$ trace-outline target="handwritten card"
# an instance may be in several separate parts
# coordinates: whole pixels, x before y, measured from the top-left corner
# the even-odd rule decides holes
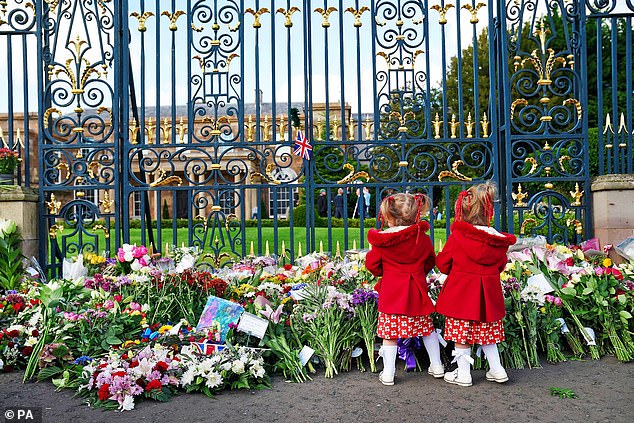
[[[269,321],[265,319],[259,317],[248,312],[244,312],[241,317],[238,325],[237,329],[242,332],[247,333],[258,338],[262,339],[264,336],[268,327]]]

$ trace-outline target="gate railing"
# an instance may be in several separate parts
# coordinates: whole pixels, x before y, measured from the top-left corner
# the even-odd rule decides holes
[[[632,172],[632,71],[631,2],[476,0],[361,0],[351,3],[338,0],[192,0],[167,3],[156,0],[71,0],[67,2],[12,0],[0,15],[0,41],[11,40],[12,53],[5,56],[12,69],[8,102],[0,104],[0,111],[8,110],[8,124],[0,123],[7,144],[20,149],[16,128],[28,133],[20,179],[26,184],[38,183],[46,212],[41,216],[42,256],[51,268],[57,269],[64,257],[83,251],[112,253],[123,242],[142,243],[159,252],[183,244],[202,247],[216,267],[244,255],[269,253],[294,259],[300,252],[322,249],[332,251],[366,247],[365,232],[374,225],[380,199],[396,191],[425,192],[433,199],[432,235],[437,246],[447,237],[452,220],[452,206],[459,191],[467,185],[492,178],[500,187],[500,202],[496,204],[496,225],[519,235],[545,235],[550,241],[573,242],[592,235],[589,195],[592,142],[596,137],[599,172]],[[37,85],[27,71],[18,96],[15,83],[19,68],[33,67],[16,49],[38,49]],[[312,160],[303,160],[291,153],[300,130],[312,144]],[[37,103],[39,124],[35,134],[31,111]],[[316,209],[323,189],[326,199],[322,217]],[[592,62],[601,63],[592,89]],[[598,37],[589,36],[591,22],[604,22],[593,27]],[[28,116],[19,125],[18,108]],[[39,151],[39,167],[31,158]]]

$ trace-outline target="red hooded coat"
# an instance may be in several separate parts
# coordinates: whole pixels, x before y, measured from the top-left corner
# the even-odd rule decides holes
[[[436,264],[439,270],[448,275],[439,295],[436,305],[436,311],[446,316],[458,319],[485,322],[494,322],[502,319],[505,314],[504,300],[500,280],[500,274],[504,269],[508,260],[507,255],[508,247],[516,242],[514,234],[501,233],[502,236],[491,234],[463,221],[457,221],[452,226],[452,231],[442,252],[437,255]]]
[[[376,276],[383,276],[374,289],[379,293],[378,302],[378,309],[381,313],[414,316],[421,316],[428,315],[434,312],[434,307],[427,292],[426,274],[434,267],[435,255],[430,238],[425,232],[430,228],[427,222],[423,221],[395,232],[382,232],[375,229],[370,230],[368,234],[368,241],[372,246],[366,257],[366,268]]]

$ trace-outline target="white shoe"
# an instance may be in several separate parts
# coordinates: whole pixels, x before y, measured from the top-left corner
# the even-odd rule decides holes
[[[458,369],[444,374],[444,380],[449,383],[454,384],[461,386],[466,387],[472,386],[472,379],[471,375],[464,377],[460,378],[458,373]]]
[[[443,378],[445,374],[445,370],[443,364],[438,364],[440,365],[430,365],[428,369],[428,374],[433,376],[435,378]]]
[[[499,383],[503,383],[508,381],[509,379],[507,374],[505,370],[503,369],[502,369],[498,371],[493,372],[495,371],[490,370],[486,372],[486,379],[489,381],[493,381]]]
[[[382,384],[387,386],[391,386],[394,385],[394,376],[396,375],[392,374],[389,378],[386,374],[385,376],[383,370],[379,375],[379,379]]]

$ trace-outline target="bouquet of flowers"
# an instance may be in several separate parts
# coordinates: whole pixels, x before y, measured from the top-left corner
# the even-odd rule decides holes
[[[306,297],[294,310],[291,319],[295,328],[299,330],[304,341],[315,350],[317,355],[324,361],[326,368],[325,377],[331,378],[338,373],[338,365],[346,361],[345,352],[351,353],[351,347],[356,343],[358,330],[355,311],[350,302],[350,296],[340,292],[332,286],[314,285],[309,285],[304,288]]]
[[[80,388],[79,393],[95,405],[110,409],[118,408],[123,411],[134,409],[136,397],[144,396],[159,401],[168,401],[179,384],[179,378],[181,371],[179,359],[173,355],[173,351],[159,344],[152,347],[146,347],[135,355],[131,351],[121,354],[113,351],[106,357],[98,361],[92,361],[83,368],[83,377],[88,380]]]
[[[354,290],[351,295],[351,303],[355,308],[357,317],[360,325],[362,337],[365,344],[366,350],[369,360],[371,372],[376,372],[377,370],[374,358],[374,346],[376,337],[378,318],[378,293],[372,289],[368,289],[361,287]]]
[[[144,246],[139,246],[127,244],[123,244],[117,251],[117,259],[124,271],[124,273],[128,273],[132,271],[136,272],[148,267],[150,264],[151,259],[148,253],[148,249]]]
[[[13,174],[16,168],[19,161],[19,152],[15,151],[8,148],[0,148],[0,174]]]

